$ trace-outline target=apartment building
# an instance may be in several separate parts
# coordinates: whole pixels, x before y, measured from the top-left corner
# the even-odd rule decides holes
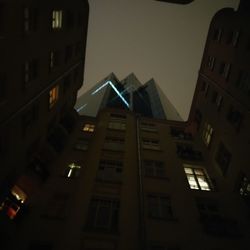
[[[65,0],[36,1],[22,0],[9,1],[1,0],[0,5],[0,112],[0,160],[1,164],[0,173],[0,187],[1,245],[5,247],[19,227],[15,221],[15,217],[21,218],[28,211],[31,198],[49,176],[52,169],[54,160],[58,157],[58,153],[63,152],[72,131],[77,122],[78,116],[73,108],[75,103],[78,89],[82,86],[88,18],[88,1],[76,0],[69,2]]]

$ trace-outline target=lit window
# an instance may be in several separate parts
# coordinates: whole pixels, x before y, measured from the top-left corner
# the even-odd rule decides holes
[[[164,162],[158,161],[146,160],[145,159],[143,163],[145,174],[146,176],[157,177],[165,177],[165,169]]]
[[[203,130],[202,137],[203,140],[207,147],[208,146],[209,146],[211,142],[212,136],[214,131],[210,124],[209,124],[206,122],[205,122]]]
[[[6,198],[2,203],[0,206],[0,212],[2,211],[6,212],[6,214],[10,219],[14,219],[15,218],[17,214],[20,209],[20,205],[18,205],[18,202],[15,202],[8,198]]]
[[[71,163],[71,165],[70,163],[65,171],[64,176],[68,178],[75,178],[79,176],[80,172],[81,166],[74,164],[76,163]]]
[[[153,195],[149,194],[147,198],[148,204],[148,213],[149,217],[157,219],[172,219],[173,217],[173,215],[171,205],[171,201],[169,197],[156,195],[152,194]]]
[[[144,149],[159,150],[160,150],[160,148],[159,141],[154,139],[143,139],[142,141],[142,145]]]
[[[85,132],[90,132],[90,133],[94,132],[95,126],[96,125],[90,124],[85,124],[82,130]]]
[[[118,230],[119,208],[119,201],[115,199],[95,198],[93,198],[90,202],[87,220],[86,227],[91,230],[99,230],[103,231],[114,232]]]
[[[221,170],[224,176],[226,174],[231,160],[231,154],[227,149],[223,143],[220,143],[215,159]]]
[[[204,169],[203,168],[195,167],[194,167],[190,165],[184,164],[184,169],[189,185],[191,189],[199,190],[203,190],[210,191],[211,189],[211,187],[208,180],[208,177]]]
[[[23,190],[16,185],[11,189],[11,194],[19,201],[22,203],[24,203],[26,201],[27,197],[27,196]]]
[[[52,28],[54,29],[58,29],[62,28],[62,10],[53,10],[52,15]]]
[[[59,86],[55,86],[54,88],[50,90],[49,95],[49,107],[50,109],[57,103],[59,95]]]

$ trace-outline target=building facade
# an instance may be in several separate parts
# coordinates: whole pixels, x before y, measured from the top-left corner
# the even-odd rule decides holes
[[[164,94],[153,78],[142,85],[133,73],[132,73],[122,80],[120,82],[113,72],[112,73],[97,84],[87,92],[78,98],[75,107],[80,115],[86,115],[95,117],[103,108],[109,107],[113,107],[130,110],[147,117],[152,117],[158,119],[165,119],[178,121],[182,121],[182,119],[172,104]]]
[[[86,95],[84,104],[96,104],[89,96],[101,95],[97,98],[98,104],[92,109],[97,113],[96,117],[82,115],[67,137],[61,128],[57,130],[56,140],[49,139],[49,148],[55,148],[53,164],[46,165],[49,169],[49,176],[35,195],[30,197],[26,211],[22,217],[20,213],[12,219],[13,225],[7,224],[3,231],[15,232],[12,242],[8,241],[6,249],[80,250],[125,250],[129,249],[154,250],[245,250],[250,243],[249,214],[250,183],[249,154],[249,102],[247,88],[249,82],[247,77],[235,77],[249,74],[249,57],[248,42],[250,37],[249,30],[245,28],[250,16],[245,14],[246,7],[242,13],[228,9],[222,10],[216,14],[211,23],[189,119],[187,122],[159,119],[151,115],[152,108],[141,111],[144,100],[149,100],[151,91],[142,91],[143,87],[131,75],[120,82],[116,79],[108,77]],[[26,193],[20,191],[21,184],[12,187],[12,194],[18,194],[23,201]],[[240,35],[232,35],[237,42],[236,48],[233,42],[224,43],[227,34],[236,34],[239,29]],[[3,210],[9,217],[13,215],[13,210]],[[135,107],[130,109],[125,102]],[[41,166],[38,159],[35,166]]]
[[[65,1],[50,0],[46,1],[35,1],[21,0],[10,1],[0,0],[0,7],[0,98],[0,160],[1,164],[0,173],[0,184],[1,248],[10,243],[13,236],[18,229],[18,225],[15,221],[15,216],[22,218],[29,209],[32,196],[42,185],[49,176],[53,168],[53,162],[58,157],[58,153],[63,152],[72,131],[77,122],[77,115],[73,108],[76,100],[78,88],[82,87],[88,17],[88,2],[83,0]]]

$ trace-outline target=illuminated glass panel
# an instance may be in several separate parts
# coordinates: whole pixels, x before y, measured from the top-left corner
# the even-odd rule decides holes
[[[54,29],[58,29],[62,28],[62,10],[53,10],[52,15],[52,28]]]
[[[203,140],[207,147],[208,146],[209,146],[211,142],[212,136],[214,131],[210,124],[209,124],[206,122],[205,122],[203,130],[202,137]]]
[[[50,90],[49,95],[49,108],[51,109],[56,103],[58,99],[59,95],[59,87],[58,85],[56,86]]]
[[[64,174],[65,177],[70,178],[74,178],[79,176],[80,172],[81,166],[74,164],[76,163],[72,163],[70,164],[69,164]]]
[[[204,169],[200,168],[193,167],[189,165],[184,165],[184,170],[186,174],[187,179],[190,187],[192,189],[200,190],[211,191],[211,187],[209,181],[208,182],[208,177]]]
[[[85,132],[90,132],[90,133],[94,132],[95,126],[96,125],[90,124],[85,124],[82,130]]]
[[[20,206],[13,201],[8,198],[6,198],[2,203],[0,206],[0,212],[3,211],[5,211],[6,215],[11,219],[14,219],[15,218],[17,214],[20,209]]]
[[[16,185],[11,189],[11,192],[14,197],[15,196],[16,199],[22,203],[24,203],[27,198],[27,196],[23,191],[23,190]]]

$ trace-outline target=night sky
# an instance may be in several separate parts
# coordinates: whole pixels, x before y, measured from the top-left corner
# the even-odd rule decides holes
[[[119,79],[122,79],[132,72],[134,72],[139,80],[144,83],[153,77],[176,108],[185,121],[188,117],[189,112],[197,78],[210,21],[216,11],[224,7],[230,7],[237,8],[240,0],[196,0],[192,3],[188,5],[179,5],[149,0],[89,0],[90,11],[87,44],[84,85],[78,94],[80,95],[112,72],[116,74]]]

